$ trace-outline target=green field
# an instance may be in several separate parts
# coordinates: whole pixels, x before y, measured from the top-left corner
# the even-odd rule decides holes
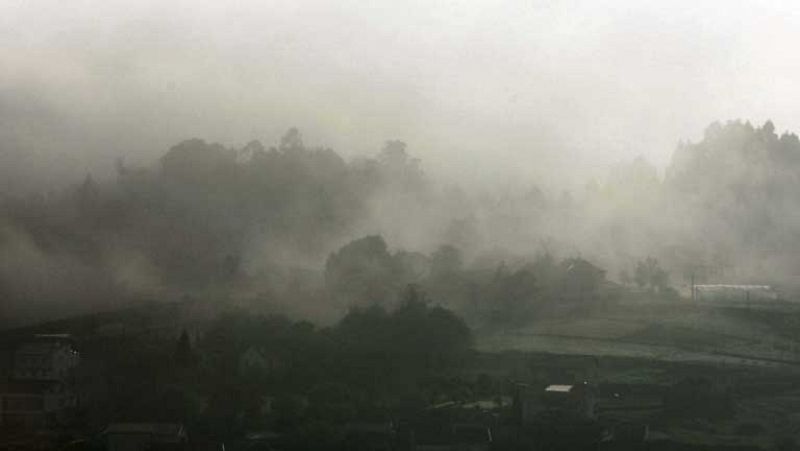
[[[772,309],[714,307],[690,304],[686,301],[669,302],[625,302],[611,303],[592,310],[558,317],[544,317],[523,328],[505,330],[479,334],[479,347],[486,351],[512,350],[653,358],[669,361],[704,362],[727,365],[770,366],[800,367],[800,327],[800,311],[794,308]]]

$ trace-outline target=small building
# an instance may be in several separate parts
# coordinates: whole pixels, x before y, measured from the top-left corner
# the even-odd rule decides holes
[[[537,449],[546,450],[596,450],[599,443],[608,435],[606,430],[597,420],[597,413],[594,389],[587,383],[566,385],[562,384],[548,385],[541,393],[541,410],[534,414],[525,425],[532,434],[532,438],[537,445]]]
[[[78,402],[75,392],[68,386],[59,382],[41,381],[9,381],[0,386],[0,423],[3,427],[24,430],[30,430],[41,429],[54,424],[60,423],[66,420],[70,411],[76,407]]]
[[[555,409],[569,411],[573,412],[581,416],[592,419],[596,418],[596,401],[593,391],[589,385],[585,383],[584,384],[566,385],[550,385],[545,388],[543,395],[543,403],[546,409],[551,410]]]
[[[177,451],[188,449],[188,437],[183,425],[175,423],[115,423],[109,425],[102,434],[108,451],[138,451],[161,450]]]
[[[79,355],[71,336],[67,334],[52,334],[46,335],[42,334],[35,336],[19,345],[14,352],[11,377],[16,380],[39,381],[63,381],[72,376],[72,372],[79,363]]]
[[[565,412],[573,416],[588,419],[597,419],[597,404],[593,388],[587,383],[580,384],[557,384],[549,385],[542,389],[536,390],[532,387],[520,385],[517,389],[517,393],[514,400],[516,413],[520,425],[531,424],[542,412],[553,411]]]
[[[18,344],[13,352],[10,372],[6,381],[0,381],[0,426],[22,430],[40,429],[65,421],[70,411],[78,406],[78,397],[74,388],[74,371],[79,361],[79,356],[71,336],[64,334],[36,335]]]

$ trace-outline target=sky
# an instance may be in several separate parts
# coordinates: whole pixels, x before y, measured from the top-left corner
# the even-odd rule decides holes
[[[663,170],[679,140],[699,141],[706,126],[714,120],[743,119],[759,124],[771,118],[779,131],[800,129],[800,65],[800,17],[792,2],[732,1],[354,1],[171,1],[3,0],[0,7],[0,152],[22,152],[26,157],[82,172],[112,166],[117,157],[145,164],[182,139],[197,137],[238,147],[255,138],[273,144],[291,125],[302,129],[307,143],[328,146],[347,156],[374,154],[386,139],[403,139],[428,170],[462,179],[503,182],[540,178],[551,181],[596,176],[611,166],[642,156]]]

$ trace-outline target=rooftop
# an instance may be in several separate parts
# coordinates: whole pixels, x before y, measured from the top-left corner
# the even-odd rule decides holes
[[[568,393],[571,392],[574,386],[572,385],[550,385],[544,390],[547,392]]]
[[[771,291],[772,287],[768,285],[758,285],[736,284],[694,284],[695,289],[702,290],[724,289],[737,290],[754,290],[752,291],[762,290]]]

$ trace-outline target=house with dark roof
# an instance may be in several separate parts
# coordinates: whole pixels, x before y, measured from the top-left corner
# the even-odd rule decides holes
[[[7,428],[32,430],[45,428],[63,421],[70,410],[78,406],[78,398],[74,388],[73,373],[79,362],[79,356],[71,336],[62,334],[36,335],[18,344],[14,349],[11,368],[7,380],[0,381],[0,426]]]
[[[13,356],[13,367],[11,377],[16,380],[39,381],[64,381],[70,377],[79,360],[79,355],[71,336],[64,334],[39,334],[18,345]]]
[[[560,410],[569,411],[586,418],[593,419],[597,417],[595,396],[591,387],[587,384],[576,384],[572,385],[549,385],[544,389],[542,401],[545,408],[549,410]]]

